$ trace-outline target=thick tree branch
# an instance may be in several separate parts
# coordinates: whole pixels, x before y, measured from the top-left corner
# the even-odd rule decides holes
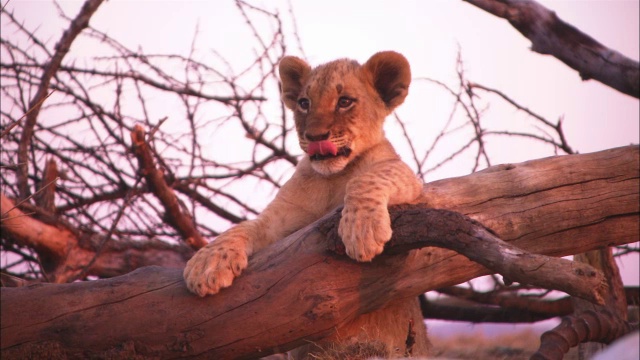
[[[574,253],[588,252],[596,238],[617,242],[631,243],[639,241],[632,229],[637,227],[640,197],[638,193],[640,168],[639,147],[635,145],[588,154],[552,157],[516,164],[498,165],[468,176],[442,180],[425,184],[424,191],[418,202],[425,203],[434,208],[444,208],[465,214],[496,232],[504,240],[529,251],[542,254],[538,249],[546,246],[540,240],[562,243],[571,238]],[[563,256],[567,253],[551,253],[555,256]]]
[[[249,269],[229,288],[214,296],[201,299],[187,292],[179,270],[145,268],[124,276],[103,281],[8,289],[2,288],[1,348],[3,357],[23,357],[44,346],[58,354],[75,355],[89,349],[118,356],[248,358],[286,350],[330,335],[359,315],[383,307],[391,301],[415,296],[428,290],[452,285],[489,273],[487,269],[452,251],[429,247],[406,254],[384,254],[370,263],[357,263],[346,257],[327,251],[327,239],[315,223],[257,254],[251,260]],[[465,177],[444,180],[426,185],[423,200],[429,200],[431,206],[456,209],[490,226],[496,234],[523,249],[549,255],[561,256],[617,244],[633,242],[638,240],[639,192],[639,148],[634,146],[591,154],[556,157],[514,165],[497,167]]]
[[[570,314],[573,310],[570,298],[567,297],[555,300],[549,300],[542,297],[530,296],[516,296],[506,288],[504,288],[488,292],[477,292],[472,289],[457,286],[437,289],[439,293],[448,295],[448,297],[453,297],[464,301],[490,305],[505,308],[518,310],[531,313],[544,314],[550,317]]]
[[[404,253],[410,250],[433,246],[453,250],[497,273],[501,274],[509,282],[514,281],[539,287],[562,291],[598,304],[603,304],[608,289],[605,277],[594,268],[586,264],[526,252],[513,245],[504,242],[480,224],[461,214],[445,210],[428,209],[411,205],[401,205],[393,207],[392,215],[393,235],[385,249],[386,254]],[[340,211],[336,211],[317,226],[327,238],[330,249],[344,255],[344,246],[338,234]]]
[[[460,321],[478,323],[486,323],[490,322],[499,323],[531,323],[559,316],[567,315],[571,313],[572,309],[569,297],[559,303],[566,306],[563,312],[555,313],[540,313],[516,307],[502,307],[482,305],[456,297],[439,298],[434,300],[421,296],[420,299],[420,305],[424,317],[428,319],[437,319],[451,321]],[[549,304],[550,307],[556,307],[555,301]]]
[[[573,317],[584,320],[579,324],[589,323],[590,315],[595,314],[606,322],[604,330],[599,330],[588,328],[588,332],[581,332],[578,323],[574,318],[570,321],[565,321],[557,327],[543,335],[538,353],[543,353],[551,349],[561,349],[568,345],[574,346],[575,344],[564,340],[569,339],[575,339],[579,344],[578,352],[585,358],[591,357],[605,348],[604,344],[624,335],[629,331],[627,327],[618,325],[626,325],[628,312],[626,295],[618,267],[613,257],[612,248],[605,248],[574,255],[573,260],[577,263],[590,264],[605,276],[609,290],[604,298],[604,304],[595,304],[579,298],[572,298],[574,309]],[[549,336],[549,333],[563,334],[567,339],[557,336]],[[611,337],[602,339],[604,334]]]
[[[206,245],[207,241],[202,236],[197,229],[192,217],[186,212],[186,208],[180,205],[179,200],[172,189],[165,182],[163,170],[156,168],[152,152],[145,140],[145,131],[142,126],[136,125],[131,133],[132,144],[134,152],[138,160],[142,175],[144,176],[150,188],[164,206],[168,223],[174,227],[182,236],[186,243],[196,250]]]
[[[45,257],[62,257],[66,255],[67,246],[76,242],[74,234],[67,229],[48,225],[39,221],[24,213],[15,206],[14,202],[1,193],[0,196],[0,212],[2,223],[2,230],[12,234],[18,241],[18,245],[31,247]]]
[[[562,318],[562,323],[552,330],[546,332],[542,335],[540,348],[536,352],[530,359],[534,360],[562,359],[569,349],[584,341],[595,341],[607,344],[621,337],[634,330],[638,330],[637,322],[635,325],[630,324],[606,309],[600,311],[587,310],[578,316],[567,316]]]
[[[167,267],[182,268],[193,253],[184,245],[175,245],[156,240],[140,241],[111,241],[106,243],[97,256],[98,249],[104,242],[104,235],[83,233],[77,230],[45,223],[23,212],[8,198],[0,192],[0,199],[1,229],[4,235],[11,236],[17,245],[33,248],[38,255],[41,263],[50,280],[60,283],[73,279],[80,273],[93,261],[92,265],[84,272],[88,275],[107,277],[122,275],[142,266],[161,265]]]
[[[515,28],[532,42],[532,50],[541,54],[550,54],[578,72],[583,80],[594,79],[623,93],[636,97],[640,97],[640,66],[638,62],[628,58],[616,51],[608,48],[561,19],[553,12],[532,0],[464,0],[496,16],[506,19]]]
[[[574,312],[574,308],[571,297],[565,297],[553,300],[549,300],[539,297],[527,295],[517,296],[505,289],[501,291],[477,292],[469,288],[456,286],[438,289],[437,293],[449,295],[439,299],[427,299],[424,295],[419,299],[424,318],[454,321],[475,322],[520,323],[535,322],[560,316],[567,316]],[[629,286],[624,288],[628,306],[637,306],[639,286]]]

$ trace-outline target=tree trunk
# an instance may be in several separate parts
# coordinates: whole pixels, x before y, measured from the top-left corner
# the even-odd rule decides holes
[[[452,251],[432,247],[396,254],[393,250],[369,263],[357,263],[342,255],[327,251],[327,239],[320,223],[312,224],[257,254],[244,274],[229,288],[214,296],[201,299],[187,292],[179,270],[154,267],[143,268],[127,275],[106,280],[58,285],[41,284],[28,287],[1,289],[1,346],[3,358],[46,357],[154,357],[253,358],[287,350],[336,334],[336,330],[358,321],[358,316],[383,307],[396,300],[411,298],[431,289],[454,285],[488,273],[488,269]],[[513,165],[501,165],[467,176],[426,184],[422,201],[435,208],[445,208],[466,214],[488,227],[503,240],[531,252],[562,256],[638,241],[640,168],[638,145],[589,154],[555,157]],[[587,277],[599,274],[575,270],[576,274]]]
[[[573,298],[574,314],[579,316],[583,313],[590,310],[595,311],[606,310],[626,321],[627,317],[627,301],[623,283],[622,282],[619,270],[610,248],[596,250],[574,255],[574,261],[590,264],[601,271],[605,276],[609,290],[608,295],[605,299],[605,303],[601,305],[594,304],[583,299]],[[593,342],[588,342],[579,344],[578,351],[578,356],[579,360],[584,360],[591,359],[597,352],[604,350],[605,344]]]

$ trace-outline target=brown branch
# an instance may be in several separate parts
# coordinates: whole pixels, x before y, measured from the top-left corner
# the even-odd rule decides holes
[[[131,154],[129,134],[136,122],[149,129],[156,125],[148,102],[149,90],[167,100],[180,99],[177,111],[184,111],[190,126],[171,131],[159,128],[148,145],[162,150],[162,157],[154,156],[156,168],[164,170],[166,182],[185,203],[194,220],[212,215],[237,223],[248,214],[255,214],[253,200],[237,195],[239,187],[230,185],[250,177],[276,190],[283,182],[282,159],[295,164],[296,157],[287,152],[285,140],[292,127],[291,118],[282,111],[281,124],[271,121],[262,102],[266,94],[277,86],[276,68],[285,48],[285,34],[280,32],[279,15],[246,9],[252,21],[268,21],[277,32],[260,34],[269,50],[262,51],[240,71],[235,64],[219,69],[225,58],[214,51],[209,59],[200,63],[195,36],[191,54],[186,57],[175,54],[143,54],[140,49],[129,49],[105,33],[89,27],[82,31],[80,37],[104,48],[107,53],[84,66],[65,64],[72,54],[66,56],[48,86],[60,95],[50,98],[42,106],[28,152],[28,191],[34,192],[34,185],[39,182],[46,159],[56,159],[63,183],[56,192],[56,213],[77,228],[100,234],[108,233],[117,219],[121,219],[113,231],[113,241],[154,238],[172,242],[177,232],[164,218],[166,211],[147,186],[132,189],[138,178],[138,162]],[[2,12],[8,27],[16,27],[16,35],[1,40],[1,48],[7,55],[0,64],[3,76],[2,92],[8,106],[3,114],[9,128],[29,107],[28,103],[37,91],[45,65],[54,55],[53,43],[49,46],[11,14]],[[235,120],[257,130],[258,140],[249,137],[239,139],[246,148],[254,147],[253,154],[242,152],[241,157],[230,162],[223,152],[212,153],[205,150],[202,134],[207,131],[208,146],[215,146]],[[4,192],[12,198],[21,198],[16,179],[19,139],[22,131],[15,128],[3,136],[2,182],[8,185]],[[196,228],[205,239],[212,238],[227,227],[227,221],[199,222]],[[73,114],[66,118],[52,117],[52,121],[43,122],[44,116],[51,111]],[[120,212],[122,201],[129,192],[135,195],[124,211]],[[115,95],[111,102],[96,101],[104,92]],[[68,18],[59,7],[60,18],[69,25],[77,13]],[[225,106],[207,101],[212,99],[234,104]],[[262,145],[274,145],[272,151],[263,152]],[[215,91],[206,91],[212,83],[218,84]],[[134,101],[135,107],[123,105]],[[38,211],[36,218],[43,220]],[[72,129],[84,129],[81,133]]]
[[[40,108],[40,107],[45,100],[52,95],[55,90],[54,90],[39,100],[39,102],[35,104],[35,106],[29,109],[23,116],[16,120],[12,123],[4,130],[2,132],[0,135],[0,139],[3,138],[10,133],[10,131],[18,125],[19,125],[22,120],[26,117],[33,111]]]
[[[541,360],[562,359],[569,349],[584,341],[596,341],[608,344],[614,340],[638,328],[637,324],[634,326],[607,311],[593,311],[589,310],[578,316],[568,316],[563,318],[561,324],[554,329],[543,334],[541,338],[541,346],[531,358],[533,360]]]
[[[553,12],[534,1],[512,0],[463,0],[496,16],[506,19],[515,28],[532,42],[532,50],[541,54],[550,54],[578,72],[583,80],[594,79],[621,92],[637,98],[640,97],[640,67],[638,62],[628,58],[618,52],[606,47],[573,26],[563,21]]]
[[[455,185],[448,179],[426,184],[419,202],[428,204],[434,208],[444,208],[466,214],[499,234],[501,239],[509,242],[513,241],[517,246],[537,253],[537,239],[543,237],[551,241],[561,242],[573,238],[576,253],[588,251],[588,239],[598,237],[615,242],[634,243],[639,238],[618,239],[629,235],[624,235],[630,226],[637,224],[640,198],[637,193],[640,182],[638,176],[640,172],[640,148],[635,145],[588,154],[560,156],[514,164],[498,165],[468,176],[456,178]],[[584,225],[608,221],[620,224],[605,228]],[[614,215],[607,211],[614,207],[623,211]],[[566,198],[569,192],[573,193],[572,198]],[[576,214],[581,214],[582,219],[576,219]],[[592,233],[596,227],[599,233]],[[526,213],[526,221],[521,220]]]
[[[102,277],[111,277],[125,274],[143,266],[159,265],[175,268],[182,268],[193,253],[190,249],[183,245],[175,245],[156,240],[141,241],[133,240],[111,241],[105,244],[105,235],[86,233],[60,225],[60,221],[54,225],[45,223],[26,214],[16,207],[13,202],[3,194],[0,194],[1,229],[4,235],[10,235],[19,246],[33,248],[38,255],[41,263],[52,281],[62,283],[75,278],[82,273]]]
[[[424,319],[435,319],[451,321],[459,321],[477,323],[531,323],[559,316],[569,315],[572,310],[571,302],[569,298],[564,298],[559,304],[566,305],[566,309],[559,313],[540,313],[526,310],[519,308],[501,307],[482,305],[455,297],[450,297],[434,299],[427,299],[422,295],[420,304]],[[552,301],[550,305],[556,307],[556,301]]]
[[[56,183],[59,174],[56,161],[52,158],[47,160],[43,173],[41,182],[38,185],[38,194],[35,198],[36,205],[51,213],[55,213],[55,205]]]
[[[529,284],[544,288],[558,290],[603,305],[607,289],[605,277],[591,266],[559,258],[555,258],[527,252],[500,239],[480,224],[461,214],[445,210],[427,209],[410,205],[399,205],[392,212],[393,236],[385,248],[386,254],[404,253],[410,250],[433,246],[453,250],[501,275],[506,279],[524,284]],[[318,227],[324,233],[329,242],[329,248],[344,255],[344,246],[338,234],[337,226],[342,211],[337,211]]]
[[[167,222],[177,230],[181,235],[186,243],[196,250],[206,245],[207,242],[198,231],[192,218],[180,204],[179,200],[172,189],[166,184],[162,170],[156,168],[152,152],[149,146],[145,140],[145,131],[142,126],[136,125],[131,133],[133,150],[138,160],[140,169],[149,186],[152,191],[161,202],[166,210]]]
[[[162,83],[140,73],[132,71],[122,72],[107,71],[95,69],[87,69],[70,66],[61,66],[60,70],[72,73],[95,75],[104,77],[110,79],[130,79],[134,81],[139,81],[153,88],[176,94],[190,97],[216,101],[228,105],[235,102],[252,101],[267,101],[266,97],[262,96],[249,96],[227,97],[207,94],[199,90],[193,89],[187,84],[168,84]]]
[[[575,312],[571,296],[552,300],[531,296],[515,296],[506,289],[501,292],[497,291],[487,292],[477,292],[471,289],[454,286],[436,290],[440,293],[450,296],[434,299],[428,299],[422,295],[420,304],[424,318],[454,321],[475,322],[520,323],[530,323],[561,316],[567,316]],[[639,286],[629,286],[625,289],[626,301],[629,306],[638,306]]]
[[[577,298],[573,298],[574,312],[574,316],[579,319],[587,318],[590,311],[609,318],[613,318],[613,323],[618,323],[625,324],[628,312],[626,295],[618,267],[613,257],[612,247],[587,252],[574,255],[574,262],[589,264],[602,272],[607,280],[607,284],[609,288],[604,304],[594,304]],[[612,340],[602,339],[602,333],[599,337],[591,333],[589,338],[580,338],[579,352],[585,356],[592,356],[597,352],[604,350],[604,344]],[[541,342],[541,348],[550,346],[558,347],[545,343],[554,339],[554,337],[549,337]],[[617,337],[624,335],[620,333]],[[578,333],[577,329],[573,329]]]
[[[106,246],[112,238],[115,231],[126,210],[130,205],[133,198],[133,193],[128,193],[124,199],[118,210],[114,220],[111,224],[108,231],[95,248],[93,257],[84,265],[82,271],[77,275],[73,278],[72,278],[67,281],[74,281],[80,279],[84,279],[99,257]],[[138,184],[141,179],[139,178],[134,186],[134,188],[138,186]]]
[[[441,289],[437,289],[439,293],[443,294],[463,300],[510,309],[537,314],[548,314],[548,317],[568,315],[573,311],[573,306],[569,297],[553,300],[547,300],[540,298],[525,295],[521,296],[516,296],[507,289],[503,291],[481,292],[477,292],[471,289],[456,286]]]
[[[327,250],[327,241],[316,225],[312,224],[256,254],[250,261],[249,268],[228,288],[216,295],[202,299],[187,292],[179,269],[145,268],[125,276],[101,281],[19,288],[1,289],[2,316],[0,320],[2,357],[24,357],[43,346],[57,354],[70,357],[88,349],[95,354],[109,353],[113,357],[167,357],[254,358],[289,349],[336,334],[360,315],[385,306],[394,300],[410,298],[429,290],[453,285],[488,273],[487,269],[452,251],[429,247],[401,254],[383,254],[370,263],[358,263]],[[634,242],[638,239],[640,173],[639,148],[634,146],[590,154],[563,156],[494,168],[465,177],[444,180],[425,185],[424,199],[433,207],[454,208],[488,225],[502,238],[525,250],[547,255],[562,256],[612,245]],[[416,229],[424,226],[425,219],[417,219]],[[403,218],[402,214],[394,213],[394,219]],[[432,223],[443,222],[434,217]]]
[[[44,67],[42,76],[36,93],[30,103],[28,113],[20,140],[18,154],[18,165],[17,180],[20,196],[24,199],[30,195],[28,180],[28,153],[35,126],[41,107],[43,100],[48,95],[50,81],[54,77],[60,66],[64,57],[68,52],[73,42],[83,29],[87,27],[90,19],[102,2],[102,0],[87,0],[76,17],[71,23],[69,27],[63,34],[61,38],[55,46],[55,52],[49,61]]]
[[[23,246],[27,246],[35,250],[45,258],[60,258],[65,256],[68,244],[75,242],[75,237],[72,232],[66,229],[48,225],[37,220],[24,213],[15,206],[13,202],[2,193],[0,196],[0,214],[2,214],[2,230],[14,234],[19,241],[19,245]]]

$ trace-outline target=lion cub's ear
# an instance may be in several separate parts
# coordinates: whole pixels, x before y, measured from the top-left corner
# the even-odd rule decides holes
[[[386,105],[389,111],[391,111],[403,102],[408,93],[408,89],[411,81],[411,76],[410,65],[404,56],[396,52],[390,51],[375,53],[363,66],[364,70],[370,74],[373,85]]]
[[[296,109],[298,97],[302,89],[303,84],[306,78],[311,71],[311,67],[302,59],[292,56],[286,56],[279,62],[279,73],[281,81],[282,91],[282,100],[287,108],[294,110]]]

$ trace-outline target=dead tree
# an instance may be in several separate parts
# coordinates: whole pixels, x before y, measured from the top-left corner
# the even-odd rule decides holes
[[[48,231],[49,237],[30,237],[28,242],[2,235],[3,279],[13,276],[28,281],[66,282],[126,274],[137,267],[150,265],[183,266],[194,250],[233,224],[244,220],[258,212],[261,202],[239,197],[236,182],[260,183],[266,194],[278,190],[284,173],[297,163],[297,154],[287,149],[291,120],[276,111],[267,118],[262,109],[268,91],[278,89],[274,70],[285,47],[280,16],[236,1],[239,11],[255,34],[255,42],[260,50],[253,63],[229,75],[228,62],[217,54],[212,61],[202,62],[190,56],[141,54],[91,26],[89,19],[102,2],[87,1],[75,17],[60,16],[69,23],[68,29],[58,37],[54,51],[48,49],[47,42],[2,6],[2,99],[0,173],[4,195],[12,199],[39,224],[35,229]],[[78,38],[91,41],[112,56],[94,57],[90,63],[75,62],[69,44]],[[228,137],[235,132],[238,146],[250,150],[244,159],[231,159],[228,153],[208,151],[202,143]],[[153,116],[148,94],[179,104],[179,116],[159,118]],[[145,139],[133,142],[130,134],[137,123],[150,130]],[[152,180],[161,178],[173,197],[159,202],[161,191]],[[273,30],[262,34],[256,22]],[[203,141],[202,133],[210,134]]]
[[[552,55],[570,67],[577,71],[583,80],[594,79],[621,92],[636,98],[640,97],[640,67],[638,61],[630,59],[616,51],[608,48],[591,37],[558,17],[555,13],[534,1],[510,0],[503,1],[495,0],[464,0],[494,15],[505,19],[524,36],[532,42],[531,50],[538,53]]]
[[[18,288],[2,288],[2,355],[13,358],[41,354],[77,357],[89,354],[121,356],[249,358],[287,350],[311,341],[334,336],[358,316],[382,308],[394,300],[415,296],[428,290],[448,286],[496,271],[515,281],[560,289],[595,303],[603,303],[608,290],[602,273],[590,266],[563,260],[531,255],[520,250],[554,256],[561,256],[638,241],[640,150],[636,145],[589,154],[554,157],[518,164],[497,166],[468,176],[426,184],[422,201],[431,207],[451,209],[470,216],[475,220],[465,220],[456,213],[437,211],[430,215],[421,209],[393,211],[394,243],[384,255],[369,264],[360,264],[326,249],[335,247],[335,214],[305,228],[256,255],[247,271],[228,289],[215,296],[199,298],[187,293],[179,270],[151,267],[109,280],[59,285],[42,285]],[[429,247],[407,252],[411,248],[444,244],[437,239],[446,240],[469,257],[484,261],[484,267],[453,251]],[[506,247],[490,255],[496,248],[483,242],[492,237],[503,239]],[[18,225],[20,217],[10,220]]]
[[[278,89],[273,70],[286,47],[280,15],[236,0],[238,10],[254,34],[257,46],[255,63],[229,76],[224,60],[199,61],[191,56],[141,54],[89,25],[89,18],[101,1],[89,0],[75,18],[67,18],[70,28],[61,36],[54,51],[3,7],[3,25],[13,28],[2,33],[2,95],[2,184],[2,251],[12,259],[3,264],[3,284],[60,283],[122,275],[142,266],[157,265],[179,268],[204,241],[215,237],[218,231],[254,215],[259,209],[228,189],[238,179],[262,182],[273,192],[286,176],[286,169],[296,164],[296,150],[290,151],[291,121],[284,113],[265,115],[262,107],[270,90]],[[599,239],[586,245],[580,241],[552,255],[582,252],[604,244],[630,243],[629,217],[637,216],[637,207],[597,199],[609,199],[609,187],[600,186],[609,176],[538,189],[533,181],[541,175],[527,174],[527,166],[519,164],[514,172],[508,165],[491,169],[500,175],[492,179],[486,171],[480,184],[501,194],[473,204],[468,196],[480,196],[479,186],[465,181],[479,175],[429,185],[423,200],[429,205],[468,214],[499,233],[500,239],[523,241],[522,249],[545,252],[546,240],[589,239],[598,231]],[[484,139],[491,135],[527,137],[550,145],[556,153],[574,153],[563,134],[561,121],[550,122],[498,91],[466,80],[458,60],[459,89],[431,80],[455,97],[454,111],[462,109],[463,124],[448,121],[432,146],[422,155],[417,152],[402,122],[397,116],[413,154],[413,164],[420,177],[466,153],[476,151],[472,172],[491,164]],[[451,274],[447,283],[429,283],[376,298],[357,298],[356,309],[314,334],[278,335],[277,346],[269,339],[263,352],[229,347],[222,349],[234,354],[262,354],[299,344],[302,339],[333,338],[354,323],[354,317],[394,303],[398,295],[403,302],[418,288],[430,289],[455,284],[483,273],[507,271],[498,268],[461,274],[457,266],[476,267],[450,252],[426,250],[411,253],[455,266],[438,271],[445,264],[425,265],[438,278]],[[481,121],[482,107],[475,92],[488,91],[528,114],[543,130],[527,133],[491,129]],[[241,129],[239,136],[252,153],[240,162],[208,157],[198,134],[212,127],[221,129],[229,125]],[[89,65],[63,61],[73,39],[82,35],[108,48],[115,55],[93,59]],[[144,284],[150,271],[173,280],[168,289],[184,297],[176,270],[156,269],[96,284],[70,285],[76,295],[136,278]],[[146,101],[149,91],[180,101],[184,115],[176,119],[154,118]],[[526,206],[543,194],[563,199],[566,190],[583,181],[584,192],[603,195],[570,202],[575,208],[551,200],[540,213]],[[473,135],[448,157],[434,160],[431,153],[450,131],[465,127],[473,129]],[[3,289],[3,315],[30,304],[45,312],[55,307],[69,311],[65,296],[47,306],[25,302],[5,308],[4,298],[21,299],[21,291],[54,291],[50,285],[39,288]],[[170,351],[182,348],[187,356],[202,349],[201,330],[183,331],[176,327]],[[145,340],[115,341],[95,352],[156,354],[155,345],[145,350]],[[43,343],[23,345],[31,354],[61,352],[78,355],[73,344],[68,348],[53,338],[42,337]],[[513,181],[526,182],[530,193],[519,193],[514,185],[500,181],[516,173],[524,176]],[[390,249],[402,253],[380,261],[395,263],[406,258],[407,245]],[[599,206],[632,209],[627,213],[602,215]],[[20,355],[19,345],[5,349],[5,324],[3,319],[3,354]],[[128,112],[125,104],[137,98],[141,113]],[[261,32],[254,20],[256,15],[270,25],[269,32]],[[72,112],[69,118],[48,117],[62,107]],[[6,34],[19,35],[29,44],[26,48]],[[77,334],[81,324],[59,325]],[[319,295],[312,300],[320,306],[331,300]],[[586,222],[574,224],[571,215],[586,216]],[[605,295],[598,291],[587,296],[592,302]],[[99,91],[111,93],[115,97],[105,102]],[[142,124],[151,131],[143,135],[134,124]],[[175,76],[171,68],[183,68],[185,76]],[[433,274],[416,269],[417,274],[430,279]],[[227,302],[226,297],[197,304]],[[104,310],[111,307],[96,301],[92,303]],[[133,304],[118,298],[113,305]],[[398,288],[386,280],[378,285]],[[82,140],[72,136],[80,128]],[[131,291],[136,294],[136,284],[129,284]],[[324,247],[324,235],[316,239]],[[345,260],[335,256],[336,264]],[[128,331],[116,326],[123,335]],[[258,80],[245,81],[251,75]]]

